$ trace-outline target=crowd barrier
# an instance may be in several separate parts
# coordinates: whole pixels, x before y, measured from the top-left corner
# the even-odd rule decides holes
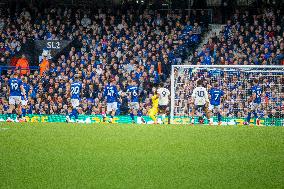
[[[29,115],[25,116],[26,122],[39,122],[43,123],[62,122],[66,122],[66,116],[64,115],[39,115],[31,114],[33,115]],[[79,123],[103,123],[103,117],[100,115],[79,115]],[[284,118],[261,118],[260,121],[260,125],[265,126],[284,126]],[[227,118],[223,117],[222,125],[242,125],[245,120],[245,118]],[[113,123],[132,123],[132,120],[130,116],[115,116],[113,119]],[[175,117],[171,120],[171,124],[190,124],[190,118],[188,117]],[[4,121],[8,118],[6,114],[1,114],[0,117],[0,121]],[[146,123],[152,123],[150,118],[147,116],[143,116],[143,120],[144,119]],[[162,123],[167,124],[168,122],[168,118],[167,118],[163,120],[162,121],[160,117],[159,119]],[[217,117],[213,117],[213,121],[217,126]],[[109,122],[109,117],[105,118],[105,122]],[[198,123],[198,117],[195,117],[195,123]],[[14,119],[16,118],[16,115],[12,115],[11,118]],[[254,124],[254,119],[251,119],[251,124]],[[135,117],[135,122],[137,122],[137,117]],[[207,124],[206,120],[203,124]]]

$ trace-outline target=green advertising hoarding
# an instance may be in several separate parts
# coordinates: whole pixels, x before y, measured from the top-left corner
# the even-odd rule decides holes
[[[41,115],[31,114],[33,115],[29,115],[25,116],[26,122],[42,122],[40,123],[47,122],[45,123],[54,122],[66,122],[66,116],[64,115]],[[100,115],[79,115],[79,123],[103,123],[103,117]],[[264,126],[284,126],[284,119],[282,118],[262,118],[264,119],[260,119],[260,124]],[[223,117],[222,125],[242,125],[245,120],[244,118],[225,118]],[[175,117],[171,120],[171,124],[190,124],[190,118],[188,117]],[[129,116],[115,116],[113,119],[113,123],[132,123],[131,117]],[[7,115],[1,113],[0,117],[0,121],[4,121],[7,119]],[[143,120],[144,119],[146,123],[151,123],[151,119],[147,116],[143,116]],[[168,123],[168,119],[167,118],[163,120],[160,121],[166,124]],[[213,117],[213,121],[216,125],[217,123],[217,117]],[[199,118],[195,117],[195,123],[198,123],[198,119]],[[11,118],[14,119],[16,118],[16,115],[12,115]],[[105,121],[109,123],[109,117],[107,117]],[[251,119],[251,124],[254,124],[254,119]],[[135,119],[136,123],[137,121],[137,116]],[[205,124],[207,123],[205,120]],[[72,121],[75,122],[75,120]]]

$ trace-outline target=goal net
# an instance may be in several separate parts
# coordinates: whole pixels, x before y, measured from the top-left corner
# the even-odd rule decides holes
[[[284,126],[284,66],[261,66],[239,65],[172,65],[171,86],[171,119],[173,123],[189,123],[190,119],[189,120],[193,106],[192,98],[191,98],[193,90],[196,86],[196,81],[201,78],[208,91],[214,86],[216,86],[224,92],[224,94],[221,100],[220,110],[222,117],[222,123],[231,125],[236,124],[243,124],[246,120],[248,113],[252,112],[252,115],[250,124],[255,123],[254,115],[256,113],[261,125],[269,125]],[[261,89],[261,95],[260,93],[261,102],[256,110],[252,111],[252,88],[256,79],[258,80],[258,85]],[[216,124],[217,121],[217,114],[219,110],[214,110],[210,111],[211,117]],[[203,116],[204,112],[200,111],[196,114],[195,121],[196,122],[198,116]]]

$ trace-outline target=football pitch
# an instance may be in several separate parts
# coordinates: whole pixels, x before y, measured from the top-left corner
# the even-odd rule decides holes
[[[93,124],[38,123],[0,123],[0,188],[142,188],[168,188],[172,189],[179,188],[284,188],[284,127],[248,127],[226,126],[202,126],[168,125]]]

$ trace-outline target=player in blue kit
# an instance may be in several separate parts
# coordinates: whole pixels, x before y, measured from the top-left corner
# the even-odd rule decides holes
[[[78,112],[77,108],[79,107],[80,103],[80,99],[82,88],[82,84],[79,80],[79,76],[77,75],[75,75],[74,78],[74,83],[73,81],[70,87],[70,91],[71,99],[72,110],[71,114],[69,114],[66,118],[66,122],[70,122],[72,117],[74,117],[77,123],[78,119]]]
[[[262,90],[261,86],[259,86],[258,81],[256,78],[253,83],[253,87],[251,89],[252,96],[250,100],[251,101],[250,106],[250,110],[249,110],[246,122],[243,123],[246,125],[250,125],[251,115],[252,111],[254,113],[254,117],[256,125],[260,125],[260,120],[258,119],[257,112],[260,107],[261,102]]]
[[[22,80],[18,79],[18,76],[15,72],[9,80],[8,83],[9,107],[7,122],[8,121],[10,122],[13,121],[10,117],[14,110],[15,110],[18,116],[16,120],[17,122],[19,117],[20,119],[21,114],[21,103],[22,95],[25,99],[26,97],[26,96],[24,88],[22,84]]]
[[[24,76],[22,84],[24,91],[24,93],[22,93],[22,97],[21,101],[22,111],[21,117],[24,119],[26,115],[26,111],[28,107],[27,108],[28,102],[28,97],[30,89],[30,87],[27,83],[27,78],[25,77]]]
[[[137,116],[137,112],[139,109],[139,89],[135,80],[133,80],[131,84],[127,88],[127,92],[129,96],[130,101],[129,105],[130,111],[130,116],[132,120],[133,124],[135,122],[134,117],[136,114]]]
[[[114,115],[115,115],[117,109],[117,105],[119,94],[118,96],[118,91],[115,84],[115,80],[112,79],[109,84],[106,85],[104,89],[104,93],[103,93],[107,103],[107,110],[106,114],[109,115],[110,115],[110,122],[112,123]],[[105,116],[104,119],[105,121]]]
[[[221,125],[222,118],[221,113],[222,115],[221,106],[221,100],[224,95],[224,92],[220,89],[218,87],[218,83],[215,83],[213,87],[209,90],[210,98],[210,103],[209,110],[212,111],[217,111],[218,125]],[[213,120],[210,121],[213,122]]]

